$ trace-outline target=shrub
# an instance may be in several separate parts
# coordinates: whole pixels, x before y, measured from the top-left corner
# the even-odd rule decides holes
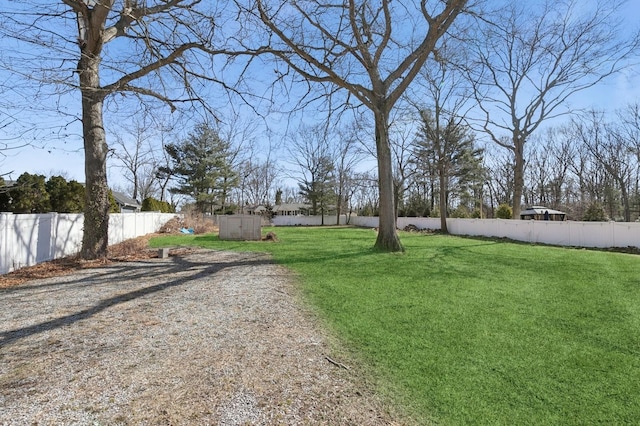
[[[142,204],[141,211],[159,211],[163,213],[175,213],[175,209],[167,202],[158,200],[152,197],[148,197],[143,200]]]
[[[121,213],[120,208],[117,203],[113,194],[112,190],[109,189],[108,193],[108,197],[110,205],[109,213]]]
[[[513,215],[512,209],[509,205],[505,204],[501,204],[497,210],[496,213],[496,217],[502,219],[511,219]]]
[[[608,221],[609,219],[604,208],[600,203],[596,202],[591,203],[585,212],[582,219],[584,221]]]
[[[453,218],[470,218],[471,214],[466,206],[462,205],[460,205],[450,213],[450,217]]]

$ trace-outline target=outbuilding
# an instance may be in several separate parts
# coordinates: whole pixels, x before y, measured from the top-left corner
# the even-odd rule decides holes
[[[134,199],[129,197],[123,193],[115,191],[112,191],[113,196],[120,210],[120,213],[140,212],[142,207],[138,202],[138,201]]]
[[[520,219],[525,220],[538,220],[561,221],[566,221],[566,213],[564,212],[542,206],[531,206],[524,210],[520,214]]]

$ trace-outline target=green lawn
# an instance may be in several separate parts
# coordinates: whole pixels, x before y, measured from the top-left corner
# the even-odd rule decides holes
[[[375,231],[364,228],[271,228],[278,236],[280,243],[219,241],[217,236],[174,236],[152,239],[153,247],[193,244],[214,249],[268,251],[280,263],[299,273],[305,295],[342,339],[346,346],[366,362],[379,381],[390,385],[381,391],[392,392],[420,419],[446,425],[475,424],[608,424],[637,424],[640,418],[640,257],[624,254],[435,235],[400,233],[407,252],[401,255],[374,252]]]

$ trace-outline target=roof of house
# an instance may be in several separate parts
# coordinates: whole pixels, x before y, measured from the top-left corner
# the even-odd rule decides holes
[[[521,216],[534,215],[544,215],[546,211],[549,215],[566,215],[566,213],[564,212],[549,208],[542,206],[532,206],[527,208],[520,213]]]
[[[126,207],[130,207],[141,208],[141,206],[138,202],[138,201],[132,198],[131,198],[120,192],[114,191],[112,191],[113,196],[117,203],[121,205]]]
[[[292,211],[309,209],[311,206],[307,204],[303,203],[285,203],[278,205],[274,206],[272,210],[275,212],[280,211]]]

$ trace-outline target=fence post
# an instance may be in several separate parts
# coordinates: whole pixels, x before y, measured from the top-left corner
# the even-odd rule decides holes
[[[609,222],[610,228],[610,247],[617,247],[616,241],[615,228],[615,222],[611,221]]]
[[[49,247],[49,260],[57,259],[58,237],[57,233],[58,219],[58,212],[52,212],[48,214],[52,215],[51,216],[50,224]]]
[[[13,214],[9,212],[1,212],[0,215],[0,274],[3,274],[9,272],[9,246],[8,242],[9,236],[9,215]]]

